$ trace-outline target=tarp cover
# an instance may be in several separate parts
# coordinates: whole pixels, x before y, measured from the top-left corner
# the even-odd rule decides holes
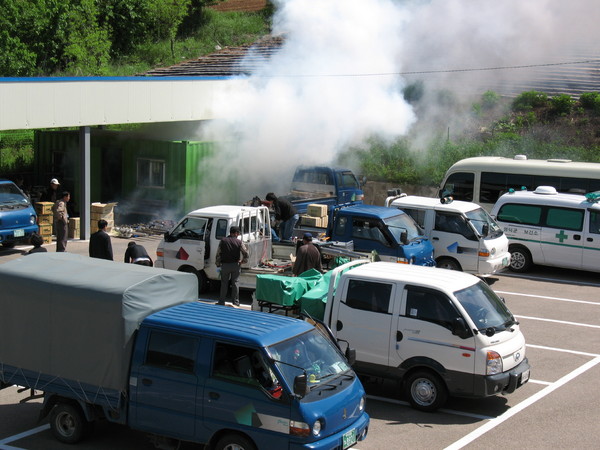
[[[49,252],[32,254],[0,265],[0,363],[114,390],[124,391],[127,386],[127,377],[135,330],[146,316],[170,306],[198,300],[197,278],[193,274],[96,259],[74,254]]]
[[[298,300],[318,282],[322,275],[316,269],[310,269],[297,277],[293,277],[282,275],[260,274],[256,276],[256,289],[255,295],[258,301],[264,301],[284,306],[294,306]]]

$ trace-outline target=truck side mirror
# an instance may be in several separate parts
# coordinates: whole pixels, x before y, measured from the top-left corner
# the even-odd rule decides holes
[[[347,360],[351,367],[356,361],[356,350],[353,348],[347,347],[345,352],[345,356]]]
[[[484,224],[482,227],[482,235],[485,236],[483,237],[488,236],[489,232],[489,224]]]
[[[307,395],[309,391],[307,378],[306,374],[302,374],[294,377],[293,391],[295,395],[301,398]]]
[[[465,339],[471,336],[471,331],[467,328],[465,320],[461,317],[459,317],[454,319],[452,323],[452,334],[457,336],[462,339]]]
[[[400,240],[403,245],[407,245],[409,242],[407,236],[407,231],[402,231],[400,236]]]

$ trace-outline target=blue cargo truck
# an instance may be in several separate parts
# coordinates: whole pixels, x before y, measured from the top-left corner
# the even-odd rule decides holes
[[[0,302],[0,389],[20,386],[43,392],[42,417],[49,417],[52,433],[60,442],[75,443],[91,434],[94,421],[102,419],[148,433],[157,447],[173,446],[182,441],[206,444],[210,449],[323,448],[348,448],[366,437],[370,418],[365,411],[365,392],[348,361],[333,342],[310,324],[291,318],[197,302],[197,278],[191,274],[101,260],[67,253],[41,253],[8,262],[0,266],[0,283],[4,290]]]

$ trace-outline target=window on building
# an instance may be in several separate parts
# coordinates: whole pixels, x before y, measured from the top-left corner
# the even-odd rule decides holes
[[[137,161],[137,186],[144,187],[165,188],[165,162],[162,160],[139,158]]]

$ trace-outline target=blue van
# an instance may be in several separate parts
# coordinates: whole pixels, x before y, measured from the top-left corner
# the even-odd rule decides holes
[[[37,217],[34,209],[28,197],[11,181],[4,179],[0,179],[0,242],[3,247],[14,247],[15,243],[28,242],[32,234],[38,232]]]

